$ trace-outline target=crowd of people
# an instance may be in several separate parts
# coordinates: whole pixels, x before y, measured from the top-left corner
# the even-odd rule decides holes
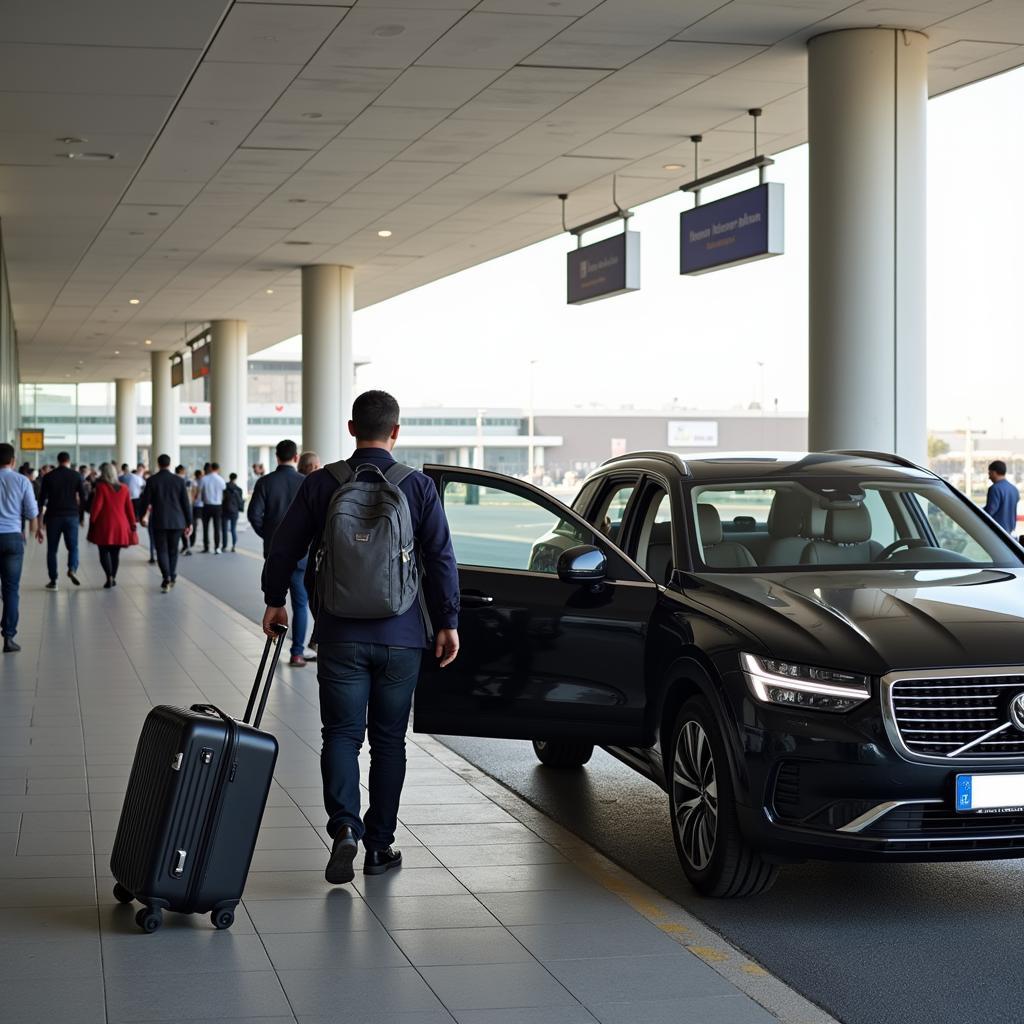
[[[210,462],[192,472],[179,463],[172,472],[170,456],[160,455],[153,471],[143,463],[117,465],[115,461],[73,466],[69,452],[59,452],[55,463],[35,467],[26,462],[14,471],[14,447],[0,444],[0,586],[3,609],[2,633],[4,653],[16,653],[19,597],[25,545],[30,539],[46,546],[47,590],[59,590],[61,547],[66,551],[66,579],[75,587],[80,586],[80,530],[85,529],[85,539],[96,546],[106,589],[116,588],[122,550],[140,544],[140,527],[146,531],[150,563],[160,567],[162,592],[167,593],[176,585],[178,555],[193,556],[201,525],[203,553],[237,552],[239,515],[246,511],[246,494],[233,471],[225,479],[217,462]],[[298,486],[301,477],[321,467],[318,455],[307,451],[300,456],[294,441],[286,440],[277,445],[278,471],[267,475],[262,464],[254,464],[249,522],[266,547]],[[291,664],[299,668],[306,664],[305,649],[307,597],[299,570],[290,590],[294,615]]]

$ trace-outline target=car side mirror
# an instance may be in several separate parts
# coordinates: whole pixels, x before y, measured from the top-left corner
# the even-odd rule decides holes
[[[594,545],[578,545],[563,551],[559,557],[557,564],[557,574],[559,579],[568,583],[597,583],[603,581],[607,574],[607,560],[603,551]]]

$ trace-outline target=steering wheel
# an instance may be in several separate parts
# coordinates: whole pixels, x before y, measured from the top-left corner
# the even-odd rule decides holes
[[[922,538],[901,538],[886,546],[875,558],[875,562],[889,559],[891,555],[901,548],[906,547],[908,550],[920,547],[931,547],[928,541]]]

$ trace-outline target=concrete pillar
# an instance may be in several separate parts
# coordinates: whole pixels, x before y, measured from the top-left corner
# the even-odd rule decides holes
[[[247,379],[245,370],[247,358],[247,328],[244,321],[225,320],[211,322],[211,366],[209,379],[211,411],[211,461],[219,463],[224,478],[231,472],[238,472],[240,480],[247,478],[246,466],[247,456]]]
[[[150,449],[150,470],[155,473],[157,457],[162,453],[170,456],[172,470],[180,461],[179,431],[177,395],[171,384],[171,351],[151,351],[152,409],[152,439]]]
[[[810,185],[809,444],[811,450],[857,448],[899,453],[921,464],[927,463],[926,410],[926,175],[927,53],[925,35],[898,29],[852,29],[823,34],[809,41],[809,181]]]
[[[347,455],[351,446],[346,427],[350,417],[353,398],[354,374],[352,320],[354,308],[354,272],[352,268],[330,265],[311,265],[302,268],[302,392],[303,411],[302,442],[304,449],[316,451],[324,464]]]
[[[137,444],[137,426],[135,402],[136,396],[136,383],[134,379],[120,378],[115,381],[115,420],[116,460],[119,473],[121,465],[127,463],[132,470],[136,466],[138,457]]]

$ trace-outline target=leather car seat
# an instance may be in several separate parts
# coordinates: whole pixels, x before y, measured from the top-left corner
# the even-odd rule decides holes
[[[803,564],[869,563],[882,551],[882,545],[870,539],[872,531],[871,515],[867,507],[862,504],[853,507],[828,510],[825,525],[825,535],[823,540],[813,540],[807,544],[801,557]]]
[[[656,583],[663,584],[667,583],[673,567],[672,532],[672,522],[664,522],[652,524],[645,562],[646,571]]]
[[[768,531],[771,538],[765,551],[762,564],[768,566],[798,565],[809,540],[813,537],[811,519],[811,501],[809,497],[793,491],[779,490],[774,496],[767,520]]]
[[[705,564],[710,568],[733,568],[756,567],[756,561],[747,547],[741,543],[724,540],[721,521],[717,508],[708,504],[697,504],[698,531]]]

